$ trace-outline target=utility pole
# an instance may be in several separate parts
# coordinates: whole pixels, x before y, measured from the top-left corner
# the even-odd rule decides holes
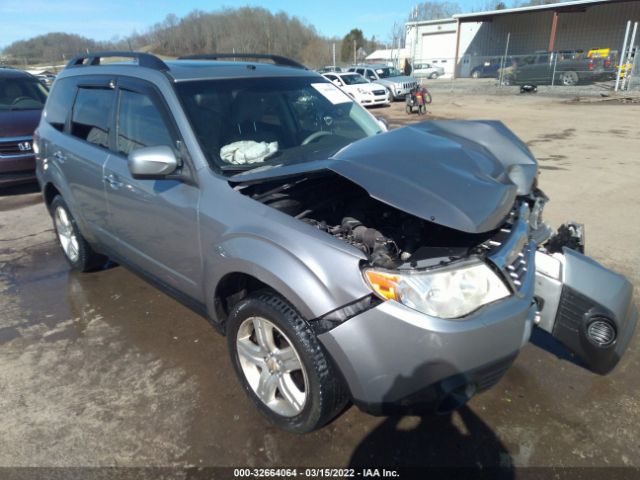
[[[357,64],[357,53],[356,49],[357,43],[355,39],[353,41],[354,60],[354,65]]]
[[[335,66],[336,66],[336,46],[334,42],[332,45],[332,65]]]

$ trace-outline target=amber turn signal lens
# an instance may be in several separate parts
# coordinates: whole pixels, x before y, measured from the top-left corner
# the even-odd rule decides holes
[[[386,300],[398,300],[397,291],[397,285],[400,278],[396,275],[370,270],[365,270],[365,277],[371,287],[377,295]]]

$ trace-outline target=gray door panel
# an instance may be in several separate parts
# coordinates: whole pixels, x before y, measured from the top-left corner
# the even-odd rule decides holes
[[[176,147],[179,135],[159,92],[145,82],[119,79],[118,108],[116,114],[117,126],[112,145],[114,152],[109,157],[105,166],[105,186],[109,215],[109,228],[118,251],[135,265],[163,282],[202,302],[201,277],[202,269],[198,228],[198,213],[199,190],[197,186],[172,179],[135,179],[130,172],[127,157],[128,153],[140,148],[164,145],[173,148],[176,155],[180,155]]]
[[[119,252],[135,265],[175,288],[197,299],[201,299],[201,291],[198,285],[201,279],[201,267],[199,239],[197,225],[198,188],[176,180],[137,180],[130,175],[126,158],[112,154],[105,165],[106,187],[109,216],[109,224],[113,242]]]
[[[68,201],[73,204],[72,208],[91,231],[98,241],[102,241],[105,237],[105,229],[107,225],[106,203],[103,179],[103,168],[109,154],[107,151],[72,137],[66,137],[65,142],[57,144],[53,156],[53,161],[58,164],[63,173],[72,196]]]

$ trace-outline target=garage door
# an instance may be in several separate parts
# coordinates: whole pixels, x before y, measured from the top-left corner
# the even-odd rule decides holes
[[[422,43],[421,56],[424,61],[438,59],[453,59],[455,55],[456,37],[456,32],[447,32],[445,33],[423,34],[422,37]]]

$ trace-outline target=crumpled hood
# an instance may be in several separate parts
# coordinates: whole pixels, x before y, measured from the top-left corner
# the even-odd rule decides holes
[[[513,206],[517,196],[529,193],[537,171],[537,162],[525,144],[500,122],[490,121],[426,121],[357,141],[340,150],[331,159],[285,166],[231,177],[232,183],[250,183],[325,170],[330,170],[361,186],[374,198],[420,218],[448,227],[470,233],[485,232],[499,227]]]

